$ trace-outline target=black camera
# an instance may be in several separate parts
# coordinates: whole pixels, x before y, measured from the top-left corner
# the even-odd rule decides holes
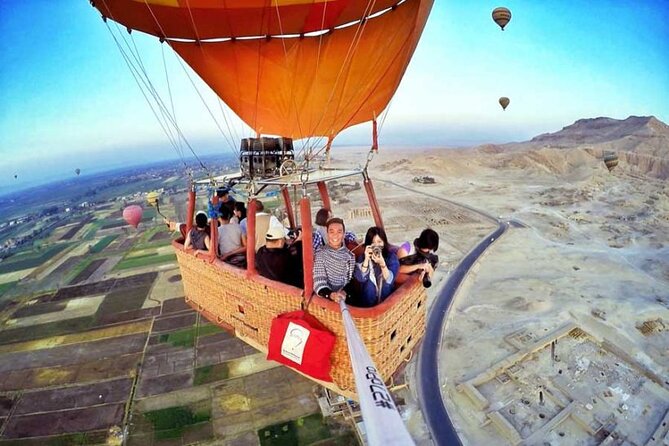
[[[424,288],[430,288],[432,284],[432,283],[428,274],[426,273],[425,273],[422,280],[422,285],[423,283]]]
[[[376,245],[372,245],[372,254],[376,256],[382,256],[382,251],[384,249],[380,246]]]
[[[301,229],[299,228],[288,230],[287,237],[291,239],[296,239],[299,235],[301,231]]]
[[[434,270],[437,268],[438,262],[438,256],[432,253],[425,253],[419,250],[418,249],[416,253],[399,259],[400,265],[415,265],[427,263],[430,263]],[[423,277],[422,282],[423,286],[427,288],[431,287],[432,283],[427,273]]]

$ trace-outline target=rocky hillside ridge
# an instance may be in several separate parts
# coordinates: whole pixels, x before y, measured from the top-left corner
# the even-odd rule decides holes
[[[601,117],[589,119],[581,119],[557,132],[543,134],[533,138],[529,143],[541,143],[558,146],[569,147],[586,144],[596,144],[614,141],[626,138],[635,137],[642,141],[646,139],[662,139],[669,143],[669,126],[652,116],[646,117],[631,116],[623,120]],[[665,146],[665,154],[669,154],[669,147]]]
[[[615,152],[619,157],[621,169],[628,169],[632,172],[661,179],[669,179],[669,126],[653,116],[642,117],[631,116],[623,120],[602,117],[587,119],[581,119],[557,132],[539,135],[526,142],[495,147],[503,147],[505,152],[521,152],[527,155],[541,153],[544,158],[549,152],[567,149],[581,149],[596,158],[601,158],[605,152]],[[487,146],[478,149],[486,153],[495,152]]]

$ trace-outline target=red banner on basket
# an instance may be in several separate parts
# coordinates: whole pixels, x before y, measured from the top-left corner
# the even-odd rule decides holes
[[[279,315],[273,320],[271,325],[267,359],[279,362],[312,377],[323,381],[332,382],[330,374],[331,364],[330,356],[334,346],[336,337],[314,317],[304,311],[300,310]]]

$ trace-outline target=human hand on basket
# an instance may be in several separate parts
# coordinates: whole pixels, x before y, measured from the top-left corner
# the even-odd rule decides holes
[[[338,302],[346,299],[346,293],[343,291],[335,291],[330,294],[329,298],[336,303],[340,303]]]

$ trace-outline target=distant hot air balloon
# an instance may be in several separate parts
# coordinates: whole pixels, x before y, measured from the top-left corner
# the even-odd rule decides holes
[[[502,107],[504,111],[510,103],[510,99],[507,97],[500,97],[499,99],[499,103]]]
[[[510,10],[504,7],[498,7],[493,10],[492,15],[493,20],[500,26],[503,31],[504,28],[508,23],[511,19],[511,14]]]
[[[126,222],[136,228],[139,224],[142,218],[143,210],[141,206],[137,205],[133,205],[126,207],[123,211],[123,217]]]
[[[76,168],[75,171],[76,175],[79,176],[81,171],[79,168]]]
[[[603,160],[609,172],[613,170],[618,164],[618,156],[613,152],[606,152],[604,155]]]
[[[159,195],[157,192],[153,191],[154,192],[149,192],[146,197],[146,200],[149,205],[155,207],[159,204]]]
[[[14,176],[14,179],[17,179],[18,177],[18,176],[16,173]]]

